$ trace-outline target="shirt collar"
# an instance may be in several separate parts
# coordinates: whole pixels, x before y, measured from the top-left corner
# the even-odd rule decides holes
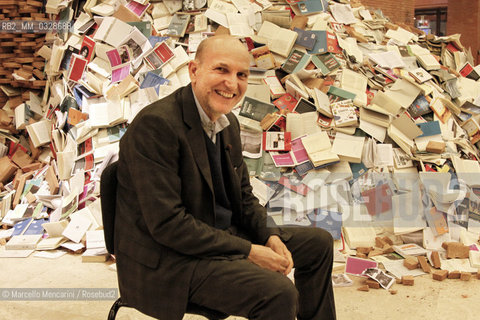
[[[210,120],[208,116],[201,106],[192,88],[194,98],[199,114],[201,121],[202,126],[208,137],[215,143],[216,139],[216,134],[220,132],[224,129],[230,125],[230,123],[226,115],[222,114],[218,120],[214,122]]]

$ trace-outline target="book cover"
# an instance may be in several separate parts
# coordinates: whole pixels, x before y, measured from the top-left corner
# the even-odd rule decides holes
[[[70,65],[68,75],[68,79],[72,81],[77,82],[82,78],[84,71],[88,62],[87,59],[86,59],[79,55],[72,55],[72,60],[71,58]]]
[[[335,125],[337,127],[344,127],[354,125],[357,123],[357,117],[356,110],[351,100],[345,100],[332,103],[331,106],[332,113],[334,117]]]
[[[275,152],[273,151],[269,153],[276,167],[291,167],[295,165],[295,162],[290,153],[291,152]]]
[[[348,256],[347,259],[345,267],[345,273],[354,275],[361,276],[366,269],[371,268],[376,268],[378,267],[378,263],[374,261],[365,259],[358,258],[350,256]]]
[[[85,58],[88,62],[90,62],[94,52],[95,45],[95,41],[91,38],[87,36],[85,36],[82,42],[80,51],[80,55]]]
[[[323,75],[326,75],[339,68],[341,65],[337,59],[331,53],[327,53],[325,54],[317,55],[313,55],[312,57],[312,61],[315,66],[319,69]]]
[[[329,232],[332,236],[335,241],[341,239],[342,217],[342,213],[337,211],[330,210],[326,209],[318,208],[313,211],[307,215],[309,219],[314,227],[321,228]]]
[[[155,87],[169,83],[169,80],[164,78],[161,76],[151,71],[148,71],[140,85],[140,89],[142,89],[150,87]]]
[[[361,192],[361,195],[368,212],[371,216],[375,216],[388,211],[392,210],[392,192],[388,184],[384,183],[376,186],[376,187]]]
[[[355,99],[356,95],[353,93],[343,89],[334,86],[330,86],[328,91],[327,94],[331,103],[347,100],[353,101]]]
[[[263,133],[263,142],[262,144],[265,151],[291,151],[291,132],[281,132],[267,131]]]
[[[273,104],[281,111],[286,112],[290,112],[294,111],[297,101],[291,94],[287,93],[285,94],[279,98],[273,101]]]
[[[76,48],[70,45],[69,45],[65,51],[64,54],[63,58],[60,65],[60,69],[67,70],[68,70],[70,64],[71,58],[73,54],[78,54],[80,51]]]
[[[146,55],[145,59],[150,66],[154,69],[158,69],[162,67],[163,65],[164,64],[174,57],[174,53],[173,52],[164,40],[161,42],[157,43],[152,51],[147,55]]]
[[[275,68],[276,65],[275,60],[271,52],[268,47],[269,46],[260,46],[262,47],[255,48],[250,51],[253,57],[257,67],[265,69],[271,69]]]
[[[308,50],[312,50],[314,47],[317,41],[317,36],[316,32],[309,30],[305,30],[298,28],[295,27],[294,30],[298,35],[295,44],[305,48]]]
[[[165,30],[165,35],[173,37],[177,37],[180,38],[184,36],[190,19],[190,15],[188,14],[181,14],[175,13],[173,16],[171,21],[166,31]]]
[[[316,112],[317,110],[315,104],[303,98],[300,98],[297,103],[294,109],[294,111],[301,114],[303,113],[312,112]]]
[[[409,71],[409,75],[413,77],[419,84],[423,83],[433,78],[425,69],[421,68],[419,68]]]
[[[328,4],[326,5],[323,0],[303,0],[297,2],[298,6],[299,9],[302,15],[309,15],[314,13],[318,13],[324,11],[328,8]]]
[[[470,63],[466,62],[459,71],[460,74],[464,77],[477,81],[480,77],[473,67]]]
[[[129,21],[128,24],[138,29],[144,36],[148,38],[152,36],[152,23],[149,21],[136,21],[138,22]]]
[[[246,96],[245,95],[244,101],[241,106],[240,112],[239,113],[240,115],[260,122],[267,114],[275,112],[275,107],[271,104],[266,103],[256,99]]]
[[[338,40],[335,34],[336,33],[334,33],[327,31],[327,48],[328,52],[336,54],[338,54],[342,53],[342,50],[339,45]]]
[[[302,179],[298,174],[294,173],[293,174],[286,176],[287,175],[282,175],[279,180],[278,183],[291,190],[301,195],[306,196],[310,190],[306,185],[302,183]]]
[[[448,233],[449,231],[447,223],[443,213],[439,211],[434,207],[429,208],[431,209],[424,210],[425,215],[428,225],[431,229],[433,233],[435,236],[439,236]]]
[[[276,76],[268,76],[263,79],[264,83],[269,87],[270,95],[272,99],[276,99],[286,94],[285,90]]]
[[[151,4],[147,2],[146,4],[143,4],[136,1],[131,1],[124,6],[137,16],[140,18],[142,18],[145,13],[150,6]]]
[[[326,53],[328,50],[327,36],[327,32],[323,30],[312,30],[311,32],[316,35],[316,40],[314,45],[311,49],[307,48],[308,53],[313,55]]]
[[[422,134],[416,138],[418,138],[432,136],[441,134],[441,130],[440,126],[439,121],[427,121],[429,122],[419,123],[416,125],[422,130]]]
[[[293,71],[300,62],[302,58],[306,53],[296,49],[291,52],[291,53],[287,59],[281,67],[284,71],[288,73],[292,73]]]
[[[319,126],[325,129],[331,129],[334,125],[334,119],[326,116],[322,114],[318,114],[317,122]]]
[[[407,110],[410,115],[414,118],[416,118],[425,114],[432,112],[430,105],[428,101],[425,96],[421,95],[419,95],[409,107]]]

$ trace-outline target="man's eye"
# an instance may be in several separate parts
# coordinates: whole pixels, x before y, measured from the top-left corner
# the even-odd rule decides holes
[[[217,67],[216,70],[221,72],[225,72],[227,70],[223,67]]]
[[[240,73],[239,72],[238,77],[242,79],[248,78],[248,75],[245,73]]]

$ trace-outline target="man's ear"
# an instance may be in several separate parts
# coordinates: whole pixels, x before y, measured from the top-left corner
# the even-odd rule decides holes
[[[198,70],[198,62],[195,60],[191,60],[188,65],[189,75],[192,82],[196,79],[196,75]]]

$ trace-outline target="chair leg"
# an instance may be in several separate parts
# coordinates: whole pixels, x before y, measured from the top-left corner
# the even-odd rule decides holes
[[[125,306],[126,306],[126,304],[122,302],[121,297],[117,299],[112,306],[109,312],[107,320],[115,320],[116,316],[117,313],[120,307]]]

